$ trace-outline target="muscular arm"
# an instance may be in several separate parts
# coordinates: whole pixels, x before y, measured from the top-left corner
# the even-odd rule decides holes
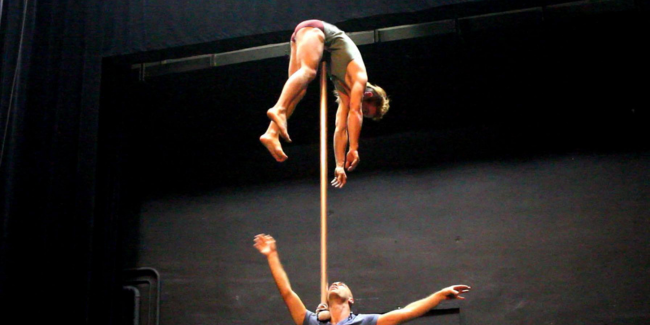
[[[336,162],[335,175],[331,185],[340,188],[344,186],[347,180],[347,176],[345,172],[346,154],[348,143],[348,126],[347,122],[349,107],[349,96],[339,92],[339,104],[336,116],[336,121],[333,139],[333,148]]]
[[[346,152],[348,144],[348,122],[349,98],[345,94],[339,93],[339,104],[336,116],[336,120],[333,143],[334,141],[334,151],[336,163],[336,167],[344,168]]]
[[[459,295],[469,291],[469,287],[464,285],[456,285],[441,290],[425,298],[412,303],[401,309],[395,310],[382,315],[378,318],[377,325],[391,325],[400,324],[421,316],[431,309],[437,306],[441,301],[449,299],[465,299]]]
[[[359,139],[361,131],[363,119],[363,115],[361,105],[366,85],[365,78],[358,78],[362,80],[354,82],[351,88],[350,93],[349,110],[347,118],[349,141],[349,151],[358,151],[359,143]],[[356,166],[352,166],[353,169]]]
[[[255,237],[255,247],[263,254],[267,257],[268,263],[273,277],[280,293],[296,325],[302,325],[306,312],[306,308],[300,298],[292,289],[287,275],[281,263],[275,244],[275,240],[269,235],[260,234]]]

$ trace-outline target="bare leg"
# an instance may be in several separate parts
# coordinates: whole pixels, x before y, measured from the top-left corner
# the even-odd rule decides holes
[[[285,161],[288,157],[283,151],[281,144],[279,140],[279,133],[277,125],[273,122],[271,122],[266,132],[260,137],[260,141],[267,149],[276,160],[276,161],[281,162]]]
[[[287,132],[287,120],[292,114],[297,105],[305,95],[307,86],[315,77],[316,69],[322,55],[324,36],[319,29],[306,28],[298,33],[296,42],[291,44],[292,49],[289,67],[289,78],[285,84],[283,91],[278,101],[275,106],[267,111],[267,116],[272,120],[266,132],[260,138],[261,142],[278,162],[283,162],[288,158],[283,151],[279,140],[279,136],[283,136],[287,141],[291,141]],[[283,129],[278,125],[284,125]]]
[[[283,151],[279,138],[280,133],[279,128],[275,122],[271,121],[267,130],[260,138],[261,143],[262,143],[276,160],[276,161],[281,162],[285,161],[288,157]],[[307,90],[303,90],[295,100],[288,107],[287,111],[292,113],[295,107],[305,94]]]
[[[285,84],[281,95],[276,105],[267,111],[267,115],[278,127],[279,133],[286,141],[291,142],[290,138],[287,131],[287,120],[304,94],[308,85],[316,76],[324,45],[324,34],[318,28],[303,28],[296,34],[296,53],[295,57],[298,68],[295,72],[293,72]],[[291,62],[293,66],[295,62]]]

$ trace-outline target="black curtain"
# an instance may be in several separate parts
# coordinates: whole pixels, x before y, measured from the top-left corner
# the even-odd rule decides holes
[[[45,1],[2,1],[1,33],[2,37],[1,104],[2,139],[1,182],[0,290],[2,309],[1,323],[15,322],[18,318],[27,324],[56,320],[70,324],[111,323],[111,291],[114,275],[111,254],[113,245],[110,218],[97,216],[95,198],[98,106],[101,51],[99,8],[93,0]]]
[[[395,1],[373,0],[358,1],[332,0],[314,5],[307,5],[303,0],[239,1],[218,1],[204,0],[182,1],[158,0],[119,0],[110,2],[103,11],[115,13],[114,20],[109,24],[104,55],[120,55],[149,50],[158,50],[182,46],[187,46],[249,36],[281,32],[290,32],[300,21],[308,19],[322,19],[335,24],[363,19],[367,21],[368,26],[363,26],[364,30],[392,26],[382,24],[382,19],[365,19],[375,16],[415,12],[448,6],[488,1],[464,0],[409,0]],[[349,31],[358,31],[355,26],[343,25]],[[218,45],[212,48],[217,52],[223,49]]]

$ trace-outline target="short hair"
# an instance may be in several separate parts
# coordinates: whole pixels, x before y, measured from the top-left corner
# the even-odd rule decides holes
[[[351,290],[349,286],[345,283],[341,281],[336,281],[332,283],[340,283],[344,285],[349,291],[351,296],[352,299],[353,297],[353,295]],[[354,304],[353,300],[352,302],[348,300],[348,304],[351,309],[353,304]],[[329,301],[329,296],[327,298]],[[328,301],[327,301],[328,303],[330,302]],[[328,290],[329,292],[329,289]]]

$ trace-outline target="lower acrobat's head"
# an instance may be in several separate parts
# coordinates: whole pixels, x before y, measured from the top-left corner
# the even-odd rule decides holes
[[[341,282],[335,282],[330,285],[328,292],[328,302],[330,306],[334,299],[342,303],[342,302],[346,302],[350,305],[354,304],[354,299],[351,291],[349,287],[345,283]]]

